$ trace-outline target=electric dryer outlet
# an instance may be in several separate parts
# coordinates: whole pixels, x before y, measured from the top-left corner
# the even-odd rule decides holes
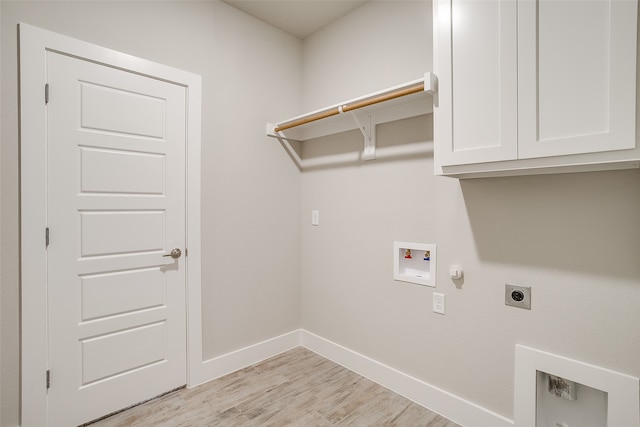
[[[505,304],[511,306],[526,309],[531,309],[531,287],[522,286],[510,284],[505,284]]]

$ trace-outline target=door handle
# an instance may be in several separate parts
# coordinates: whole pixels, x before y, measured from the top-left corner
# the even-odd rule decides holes
[[[180,249],[178,248],[173,248],[169,254],[162,255],[164,256],[162,257],[170,257],[175,259],[180,258],[180,257],[182,253]]]

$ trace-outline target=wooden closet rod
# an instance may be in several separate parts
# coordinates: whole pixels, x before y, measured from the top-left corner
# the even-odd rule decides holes
[[[397,90],[360,101],[358,101],[338,107],[334,107],[330,109],[277,126],[274,130],[278,132],[319,120],[339,114],[342,112],[347,112],[363,108],[372,105],[394,99],[404,96],[424,91],[424,82],[410,87]]]
[[[342,111],[346,112],[362,108],[379,103],[398,98],[404,96],[424,91],[424,82],[416,86],[398,90],[385,94],[377,96],[373,98],[368,99],[343,106]]]
[[[339,107],[334,107],[334,108],[314,114],[310,116],[306,117],[275,127],[275,132],[279,132],[285,130],[302,125],[319,120],[336,115],[340,114],[340,110]]]

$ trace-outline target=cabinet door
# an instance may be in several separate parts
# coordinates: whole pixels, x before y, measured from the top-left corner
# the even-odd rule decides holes
[[[632,0],[520,0],[518,4],[518,117],[519,159],[627,149],[635,147],[636,45],[637,2]]]
[[[515,159],[517,155],[517,40],[516,28],[517,18],[515,0],[434,0],[434,67],[439,80],[439,92],[434,111],[435,135],[437,162],[441,165],[455,165]]]

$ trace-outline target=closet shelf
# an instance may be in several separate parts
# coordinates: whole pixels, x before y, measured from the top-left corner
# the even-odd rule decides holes
[[[429,113],[433,111],[432,95],[437,91],[437,78],[433,73],[427,72],[423,78],[385,89],[302,115],[273,124],[268,123],[266,131],[267,135],[278,139],[282,142],[288,140],[303,141],[359,128],[363,134],[365,147],[363,159],[375,159],[375,125]],[[288,145],[282,144],[290,151]]]

